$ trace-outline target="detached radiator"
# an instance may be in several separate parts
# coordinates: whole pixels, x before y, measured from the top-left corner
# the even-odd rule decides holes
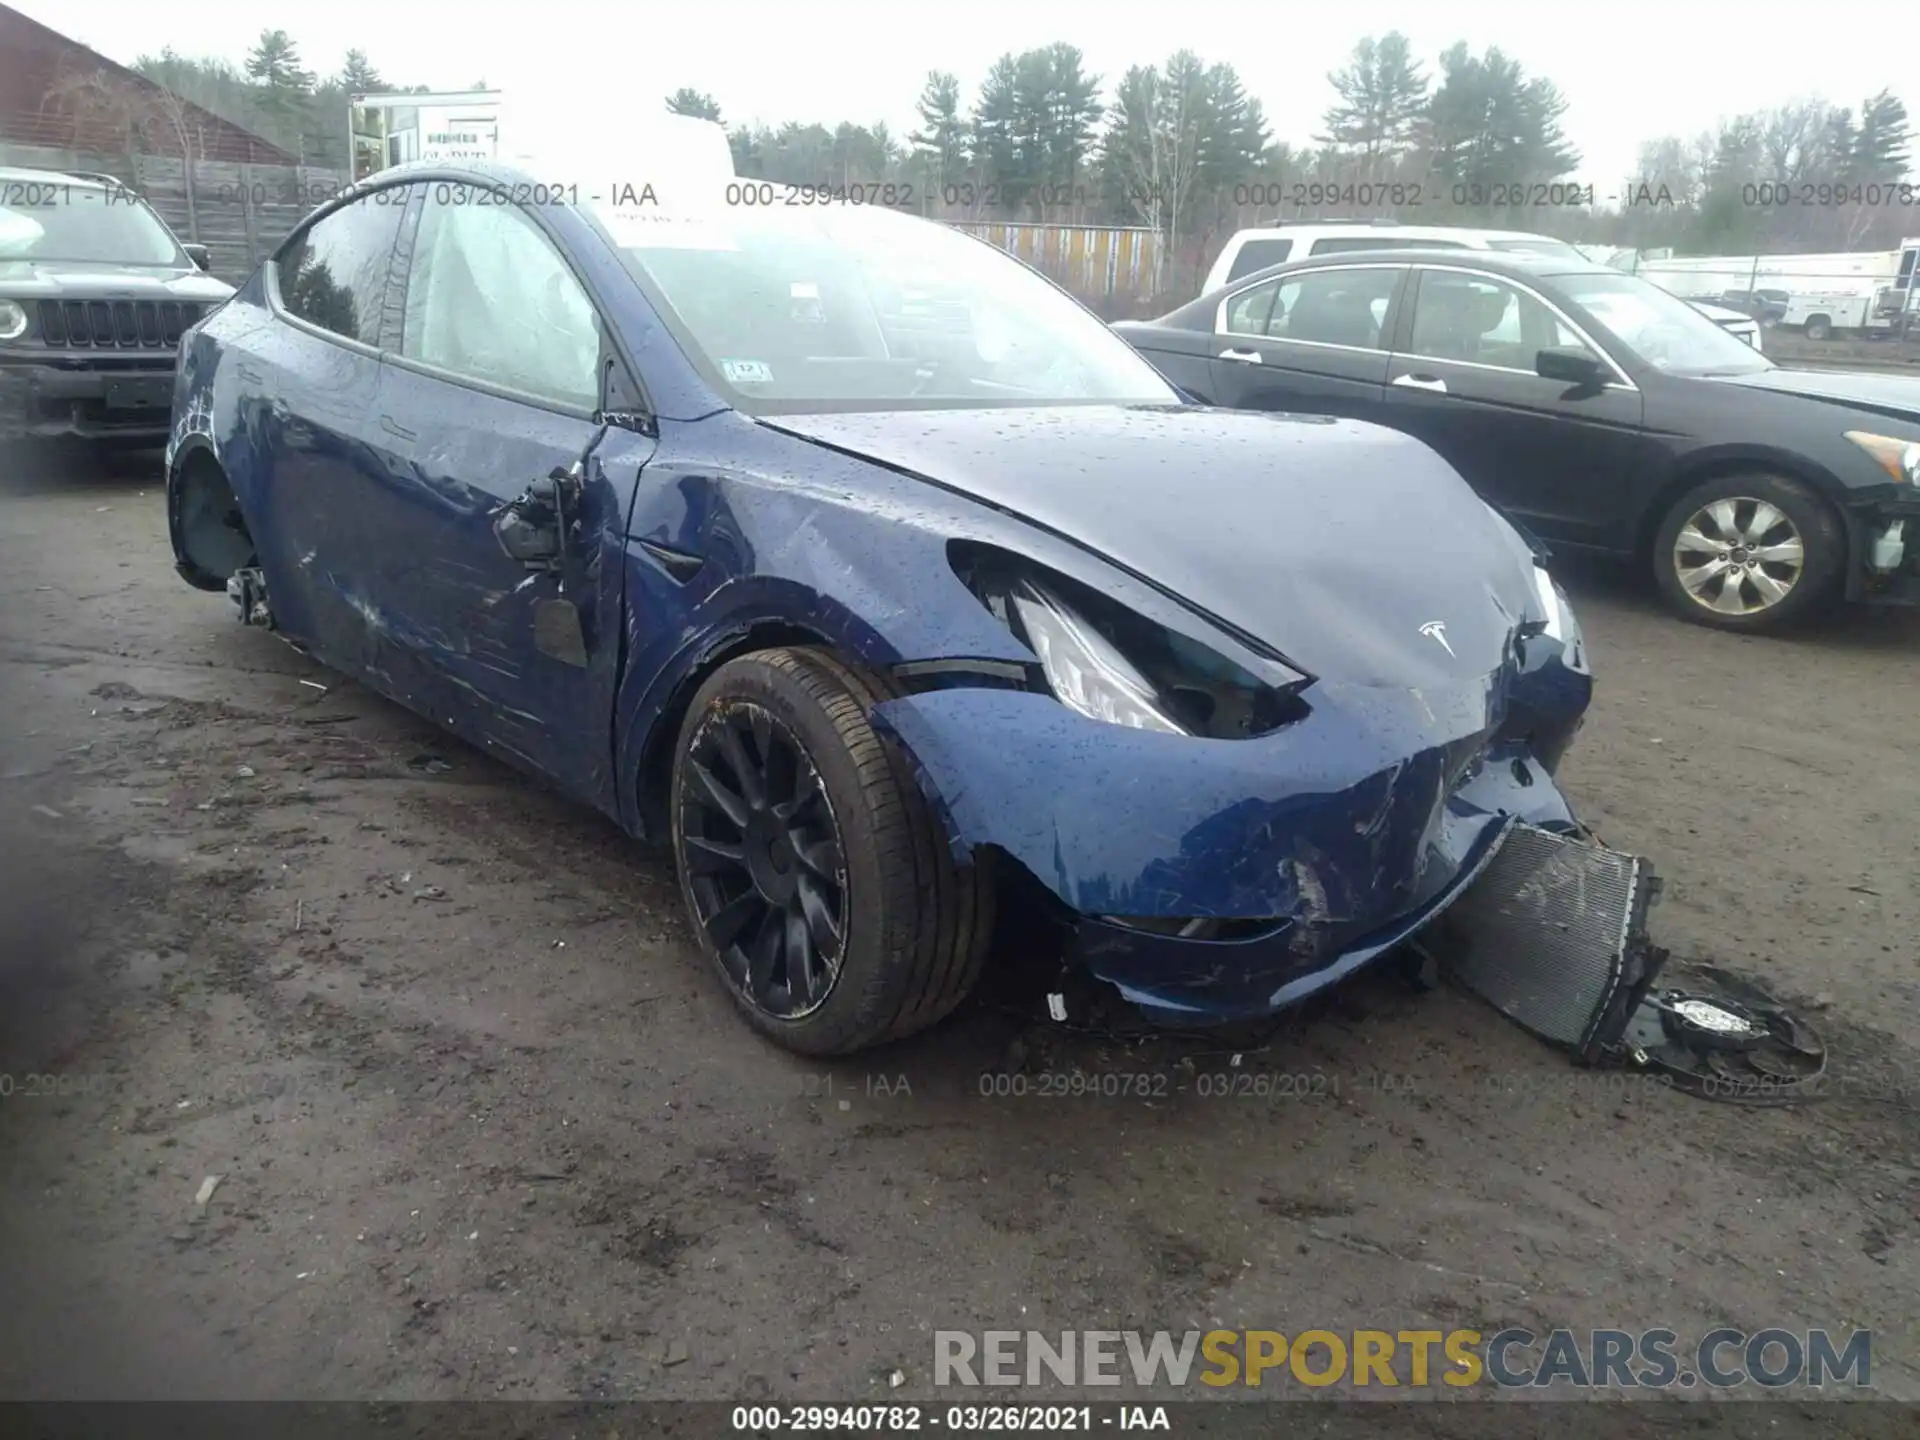
[[[1618,1046],[1628,1022],[1667,956],[1646,937],[1647,910],[1660,885],[1645,860],[1576,838],[1517,823],[1510,827],[1480,877],[1445,911],[1431,945],[1456,979],[1523,1027],[1546,1040],[1570,1048],[1581,1063],[1596,1063]]]

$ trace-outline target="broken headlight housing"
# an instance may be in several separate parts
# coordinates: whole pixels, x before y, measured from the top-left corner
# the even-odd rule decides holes
[[[955,545],[952,559],[957,573],[975,595],[1036,657],[1037,680],[1067,707],[1092,720],[1159,733],[1216,738],[1247,738],[1272,731],[1308,713],[1300,694],[1311,678],[1284,665],[1272,665],[1267,679],[1201,642],[1139,614],[1090,587],[988,547]]]
[[[1024,640],[1035,652],[1054,695],[1066,705],[1090,718],[1140,729],[1182,734],[1192,732],[1165,713],[1148,683],[1118,649],[1049,590],[1028,579],[1017,583],[1007,597]]]
[[[1563,663],[1578,674],[1589,673],[1584,647],[1584,638],[1564,589],[1555,582],[1544,567],[1536,565],[1533,572],[1537,597],[1545,618],[1536,632],[1560,643],[1563,648]]]

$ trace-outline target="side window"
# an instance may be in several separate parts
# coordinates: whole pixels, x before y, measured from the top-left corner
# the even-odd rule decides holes
[[[1283,238],[1279,239],[1253,239],[1245,242],[1233,260],[1226,278],[1229,282],[1270,266],[1282,263],[1289,258],[1293,241]]]
[[[530,218],[511,205],[466,203],[467,186],[436,186],[425,205],[410,267],[400,354],[463,377],[578,409],[591,409],[598,399],[599,323],[588,296],[553,245]]]
[[[1372,349],[1381,348],[1382,329],[1388,305],[1400,272],[1392,268],[1357,268],[1313,271],[1282,282],[1268,322],[1268,335],[1282,339]]]
[[[1495,278],[1428,270],[1421,277],[1408,353],[1426,358],[1470,362],[1532,373],[1538,349],[1553,347],[1588,349],[1578,336],[1537,298]]]
[[[1267,331],[1268,321],[1280,284],[1276,281],[1254,286],[1228,302],[1225,327],[1228,332],[1244,335],[1264,335]]]
[[[293,316],[336,334],[372,345],[379,345],[381,311],[393,249],[405,208],[407,189],[400,187],[376,192],[325,217],[283,251],[276,263],[276,281],[282,304]]]

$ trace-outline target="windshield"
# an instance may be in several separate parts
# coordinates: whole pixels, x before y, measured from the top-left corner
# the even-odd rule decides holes
[[[1775,368],[1764,356],[1695,309],[1692,305],[1635,276],[1609,272],[1558,276],[1556,282],[1570,300],[1584,308],[1643,361],[1663,371],[1688,377],[1747,374]]]
[[[56,182],[12,184],[5,187],[6,203],[0,205],[0,260],[37,260],[123,264],[139,266],[176,266],[188,263],[171,234],[145,204],[125,191]]]
[[[750,413],[801,412],[812,409],[894,409],[926,406],[1085,403],[1178,403],[1178,396],[1143,358],[1091,314],[1002,251],[945,226],[871,207],[842,207],[771,212],[729,210],[678,216],[601,213],[642,281],[664,305],[684,347],[732,402]]]
[[[1577,248],[1566,242],[1545,238],[1528,237],[1519,239],[1495,239],[1488,242],[1490,248],[1499,251],[1547,256],[1557,258],[1581,260],[1585,258]]]

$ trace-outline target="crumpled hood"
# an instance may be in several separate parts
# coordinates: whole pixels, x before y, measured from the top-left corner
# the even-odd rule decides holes
[[[1511,633],[1536,604],[1529,552],[1445,461],[1422,443],[1372,424],[1327,418],[1186,407],[1064,406],[1032,409],[908,411],[779,416],[765,424],[929,480],[1072,539],[1320,676],[1363,685],[1442,689],[1486,677],[1506,661]]]
[[[134,299],[171,300],[208,304],[220,302],[233,293],[234,288],[194,267],[175,268],[48,260],[0,260],[0,293],[13,298]]]
[[[1840,373],[1778,368],[1745,375],[1714,377],[1714,382],[1790,394],[1813,400],[1847,405],[1877,414],[1920,424],[1920,376],[1866,373]]]

